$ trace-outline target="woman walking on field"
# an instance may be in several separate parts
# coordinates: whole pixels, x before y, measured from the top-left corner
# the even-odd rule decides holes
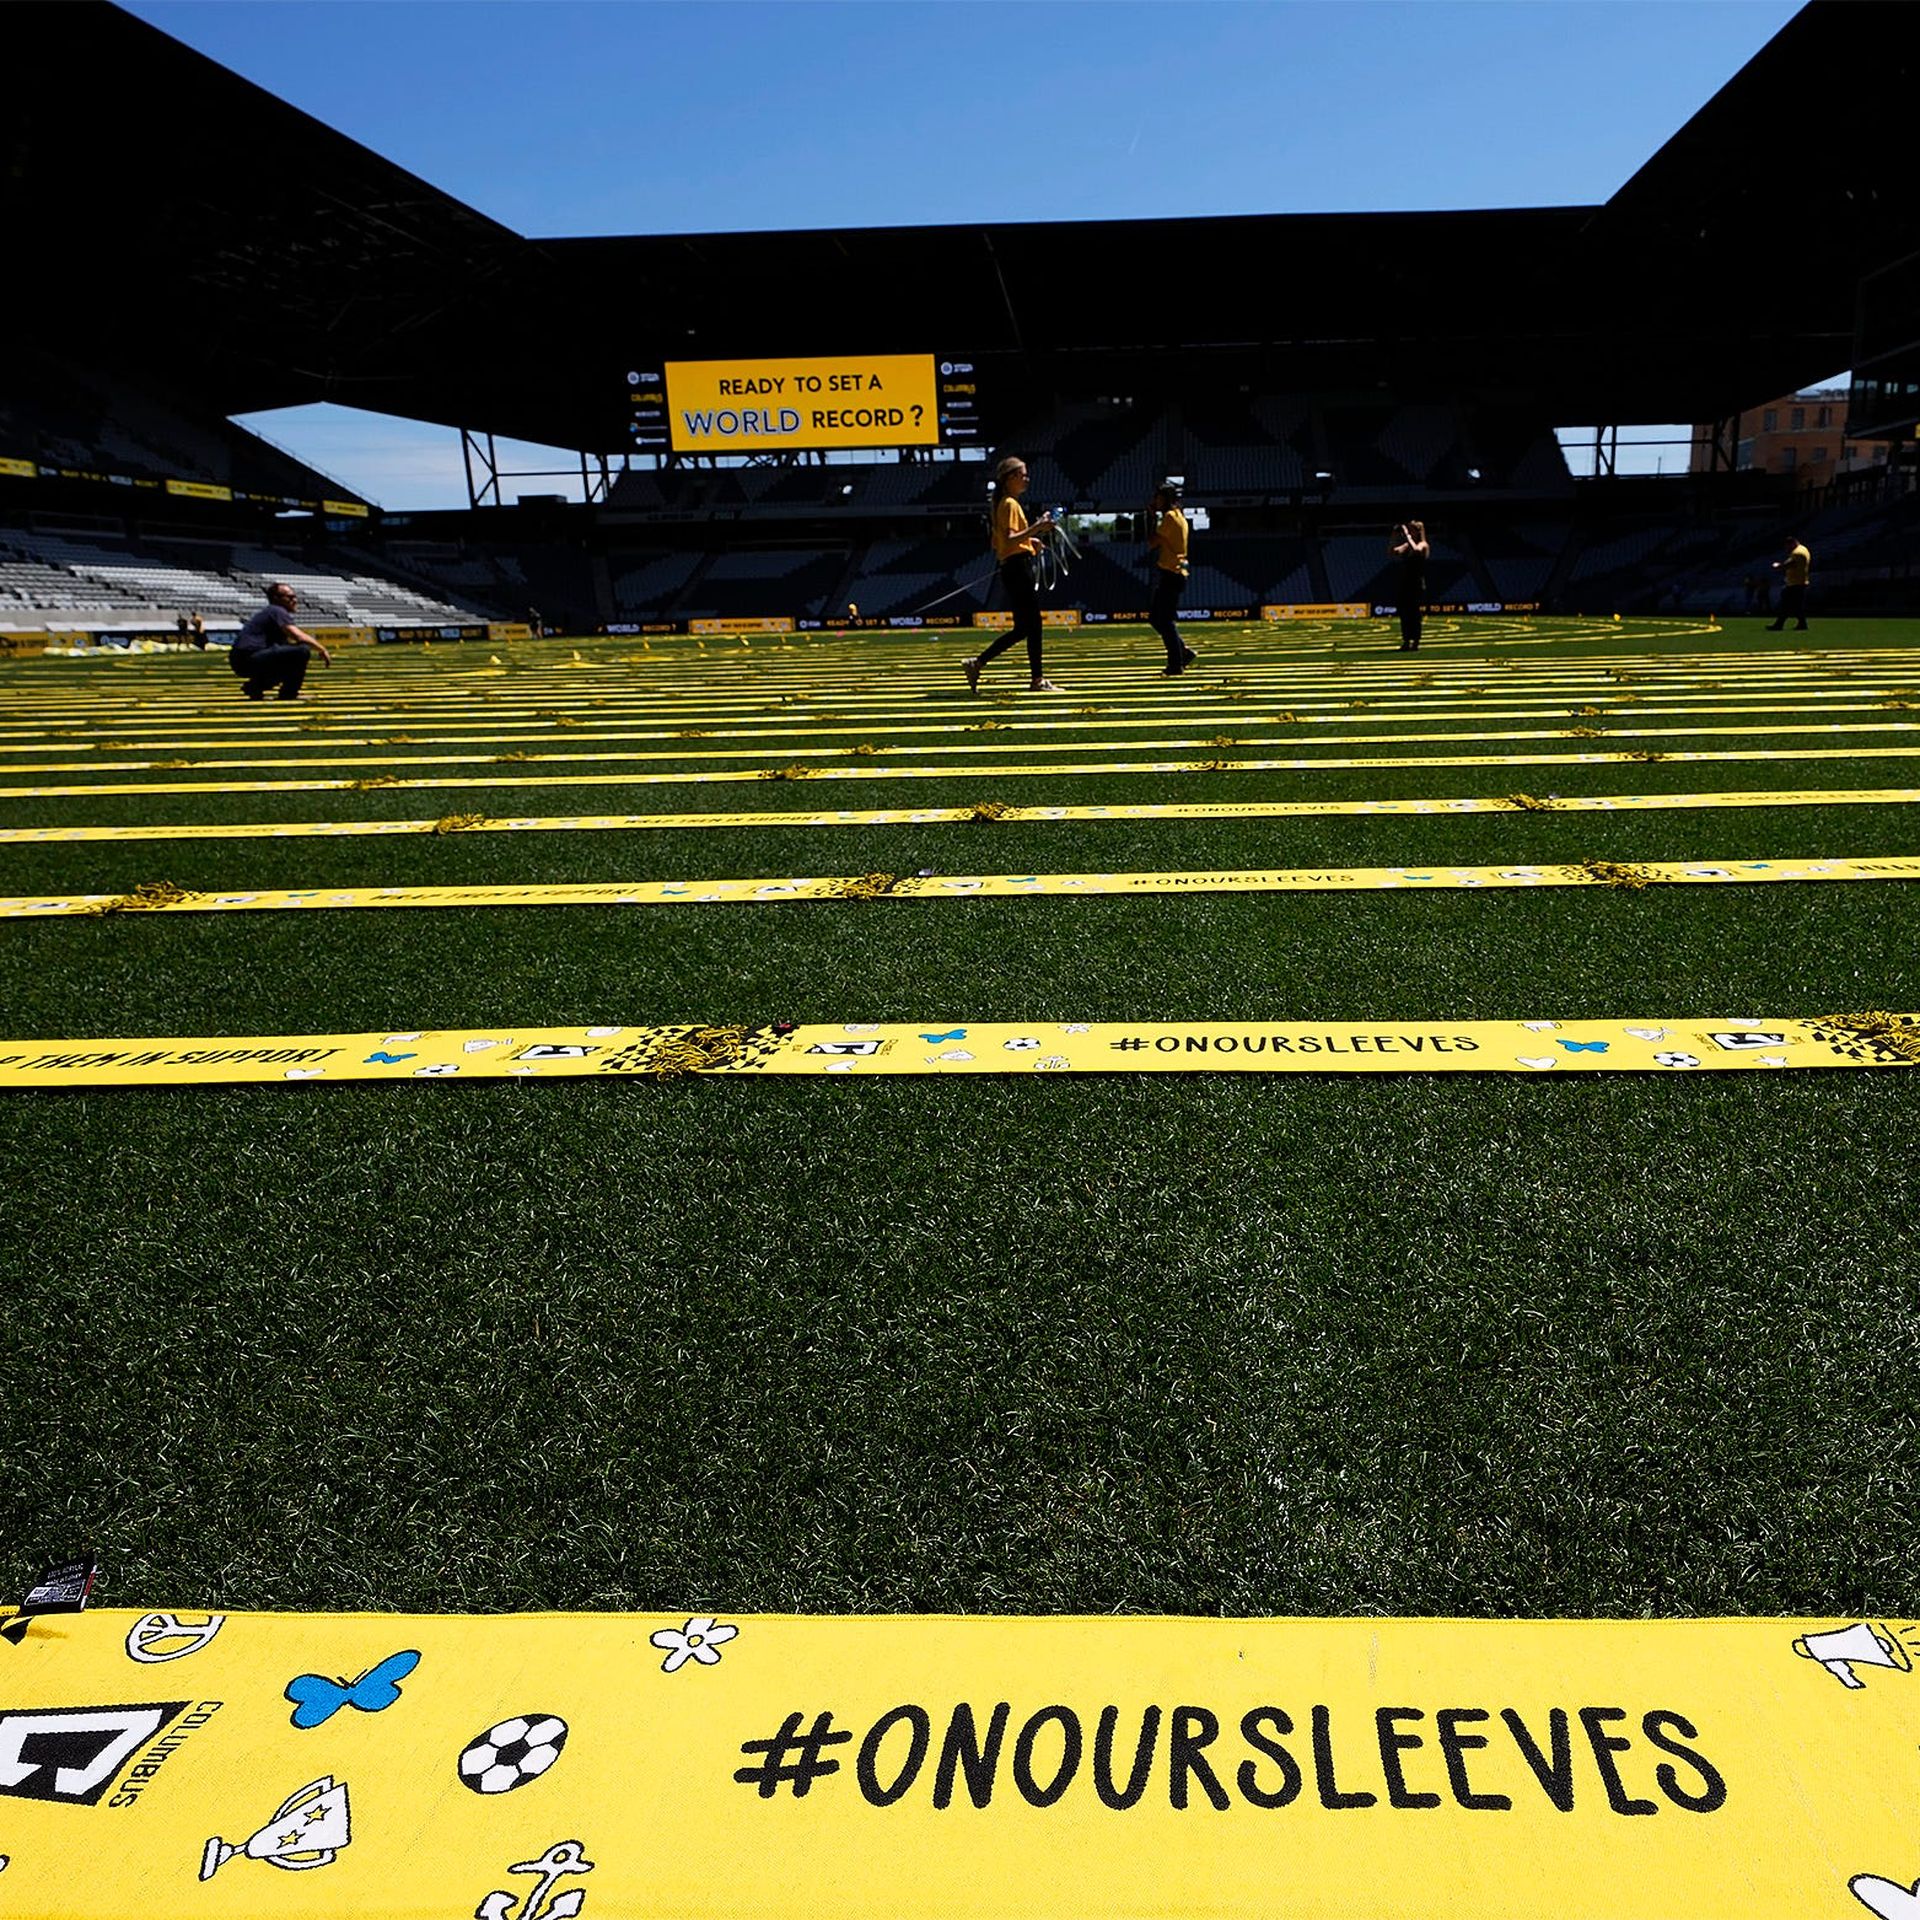
[[[1009,630],[975,655],[963,660],[962,667],[970,689],[977,693],[982,667],[1021,639],[1026,641],[1032,692],[1055,692],[1060,690],[1045,677],[1037,559],[1040,548],[1039,536],[1053,525],[1051,513],[1030,526],[1019,498],[1030,482],[1027,467],[1018,457],[1010,456],[999,463],[993,481],[992,545],[1013,622]]]

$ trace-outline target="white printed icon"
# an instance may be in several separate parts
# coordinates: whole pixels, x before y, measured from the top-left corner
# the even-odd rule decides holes
[[[577,1887],[550,1898],[554,1886],[565,1877],[593,1872],[595,1864],[585,1858],[583,1844],[575,1839],[551,1844],[539,1858],[511,1865],[507,1870],[510,1874],[539,1875],[537,1884],[517,1905],[513,1893],[499,1889],[485,1896],[475,1911],[475,1920],[572,1920],[583,1910],[586,1890]]]
[[[662,1673],[672,1674],[691,1661],[708,1666],[719,1664],[721,1657],[718,1648],[738,1636],[738,1627],[731,1624],[717,1624],[713,1616],[690,1617],[681,1628],[662,1628],[650,1634],[650,1643],[667,1654],[661,1668]]]
[[[1878,1876],[1862,1874],[1849,1880],[1849,1889],[1857,1900],[1880,1920],[1920,1920],[1920,1879],[1906,1887]]]
[[[1912,1672],[1913,1658],[1893,1630],[1866,1622],[1856,1622],[1846,1627],[1799,1637],[1792,1642],[1793,1652],[1822,1666],[1846,1687],[1857,1691],[1867,1684],[1854,1672],[1854,1666],[1872,1666],[1899,1672]],[[1912,1629],[1916,1643],[1920,1643],[1920,1629]]]
[[[281,1803],[272,1816],[245,1843],[228,1843],[215,1836],[205,1843],[199,1877],[206,1881],[231,1859],[239,1855],[287,1870],[303,1870],[329,1865],[352,1838],[347,1784],[324,1775],[297,1790]]]
[[[184,1621],[175,1613],[156,1611],[144,1614],[130,1626],[124,1645],[127,1656],[138,1663],[149,1664],[168,1663],[200,1651],[210,1643],[224,1623],[226,1615],[214,1613],[193,1621]]]

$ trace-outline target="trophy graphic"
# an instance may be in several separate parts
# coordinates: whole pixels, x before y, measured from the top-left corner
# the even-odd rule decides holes
[[[347,1784],[324,1775],[293,1792],[245,1843],[228,1843],[214,1836],[205,1843],[199,1878],[207,1881],[230,1859],[240,1854],[286,1870],[302,1870],[328,1865],[352,1838]]]

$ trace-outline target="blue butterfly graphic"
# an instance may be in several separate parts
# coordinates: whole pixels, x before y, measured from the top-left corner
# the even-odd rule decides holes
[[[923,1033],[918,1036],[927,1044],[938,1044],[949,1041],[958,1041],[966,1039],[968,1030],[963,1027],[943,1033]]]
[[[1564,1050],[1571,1052],[1582,1052],[1603,1053],[1608,1050],[1609,1043],[1604,1041],[1594,1041],[1582,1042],[1563,1040],[1558,1043]]]
[[[305,1731],[321,1726],[345,1705],[367,1712],[382,1711],[400,1698],[399,1681],[411,1673],[422,1657],[417,1650],[404,1650],[388,1656],[352,1681],[338,1681],[316,1674],[301,1674],[288,1683],[284,1697],[296,1703],[290,1724]]]
[[[368,1056],[365,1063],[398,1064],[416,1056],[412,1053],[392,1053],[382,1050],[377,1050]]]

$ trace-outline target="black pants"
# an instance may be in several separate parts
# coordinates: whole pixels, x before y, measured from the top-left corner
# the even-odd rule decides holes
[[[1169,667],[1180,668],[1189,652],[1177,627],[1177,612],[1185,582],[1184,575],[1162,568],[1156,568],[1147,622],[1166,644]]]
[[[1418,599],[1402,601],[1398,609],[1401,634],[1401,645],[1404,650],[1417,650],[1422,636],[1423,616],[1423,605]]]
[[[1026,641],[1031,677],[1035,682],[1043,678],[1043,632],[1036,565],[1031,555],[1015,554],[1001,563],[999,575],[1013,619],[1012,627],[980,652],[978,657],[983,666],[1022,639]]]
[[[1769,630],[1776,631],[1782,630],[1789,619],[1797,621],[1797,630],[1806,630],[1805,600],[1807,589],[1804,584],[1797,585],[1789,584],[1782,587],[1777,618]]]
[[[234,672],[243,677],[245,694],[252,699],[262,698],[269,689],[277,688],[280,699],[292,699],[299,695],[310,657],[309,649],[305,645],[290,644],[255,648],[229,656]]]

